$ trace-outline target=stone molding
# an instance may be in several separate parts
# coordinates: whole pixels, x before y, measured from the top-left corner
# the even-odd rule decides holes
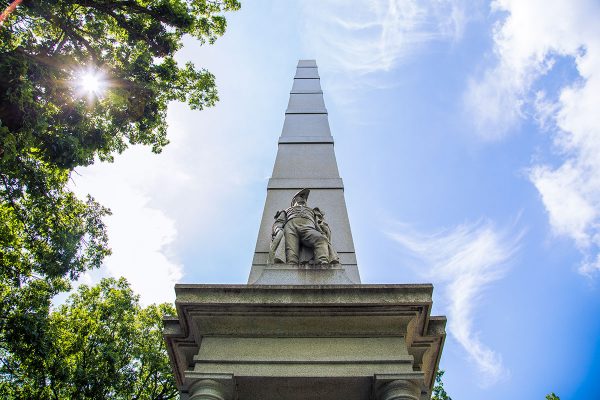
[[[295,189],[299,187],[309,187],[312,189],[344,189],[342,178],[313,178],[315,179],[307,178],[270,178],[268,182],[268,190],[277,189],[283,189],[287,190],[291,189]]]
[[[295,144],[310,143],[333,144],[334,141],[332,136],[326,136],[321,135],[317,136],[281,136],[278,142],[281,144]]]

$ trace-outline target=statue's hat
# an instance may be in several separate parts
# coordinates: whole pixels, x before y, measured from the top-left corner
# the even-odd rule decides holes
[[[296,193],[293,197],[291,201],[291,206],[293,206],[296,200],[300,198],[303,198],[306,203],[310,192],[310,190],[305,188]]]

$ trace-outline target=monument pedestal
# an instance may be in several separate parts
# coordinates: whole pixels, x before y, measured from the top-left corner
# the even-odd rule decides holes
[[[324,400],[356,400],[429,399],[445,336],[445,317],[430,317],[432,285],[176,285],[176,305],[179,317],[165,319],[165,336],[170,357],[183,398],[193,399],[252,400],[276,399],[281,400],[319,399]]]

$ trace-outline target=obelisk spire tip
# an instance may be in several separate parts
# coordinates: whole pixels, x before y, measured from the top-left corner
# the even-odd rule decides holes
[[[302,59],[298,61],[298,63],[297,67],[300,68],[315,68],[317,67],[316,60],[312,59]]]

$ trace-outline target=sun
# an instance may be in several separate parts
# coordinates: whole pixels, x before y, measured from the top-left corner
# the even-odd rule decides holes
[[[98,76],[96,75],[91,74],[87,73],[89,74],[84,74],[82,77],[81,85],[84,90],[88,92],[94,93],[98,93],[100,91],[101,87],[101,82]]]
[[[87,96],[89,100],[101,97],[106,89],[106,83],[104,74],[99,70],[95,70],[87,69],[89,70],[84,70],[78,73],[74,79],[75,86],[77,87],[77,91],[80,96]]]

